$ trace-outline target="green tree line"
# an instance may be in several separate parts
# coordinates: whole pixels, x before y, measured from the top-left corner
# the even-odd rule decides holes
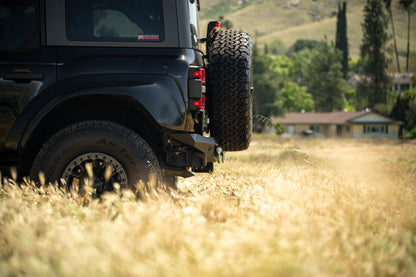
[[[392,61],[390,57],[397,46],[391,44],[392,37],[388,32],[389,24],[393,25],[393,19],[391,13],[391,4],[400,5],[410,18],[410,13],[416,6],[413,0],[382,1],[378,0],[366,0],[362,25],[363,36],[360,51],[360,58],[352,61],[349,57],[347,30],[347,2],[339,3],[337,21],[335,42],[329,42],[325,36],[321,41],[309,40],[298,40],[286,51],[280,40],[265,46],[263,52],[255,46],[253,60],[255,93],[254,98],[254,110],[256,114],[268,117],[282,115],[288,112],[325,112],[345,110],[351,111],[369,109],[405,122],[405,126],[410,130],[416,120],[409,119],[414,113],[408,112],[406,116],[402,113],[393,113],[393,108],[408,109],[414,108],[414,93],[395,94],[390,91],[392,86],[392,77],[386,71]],[[358,84],[354,89],[347,87],[347,81],[354,75],[358,76]],[[410,39],[409,39],[406,57],[411,54]],[[408,31],[412,27],[409,19]],[[393,26],[393,37],[395,31]]]
[[[279,55],[261,54],[256,47],[253,59],[255,93],[254,104],[255,113],[266,116],[280,115],[290,111],[297,112],[304,111],[308,112],[317,111],[330,111],[341,110],[349,105],[345,96],[348,91],[345,81],[343,77],[341,60],[343,54],[325,39],[319,43],[312,43],[306,40],[298,41],[290,57],[285,55]]]

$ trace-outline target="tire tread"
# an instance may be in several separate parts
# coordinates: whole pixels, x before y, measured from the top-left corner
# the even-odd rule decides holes
[[[207,96],[207,106],[210,118],[210,128],[211,134],[225,151],[238,151],[247,149],[250,143],[251,138],[252,120],[252,97],[251,88],[252,84],[251,75],[251,37],[245,32],[230,30],[220,30],[209,50],[209,65],[208,70],[209,82]]]

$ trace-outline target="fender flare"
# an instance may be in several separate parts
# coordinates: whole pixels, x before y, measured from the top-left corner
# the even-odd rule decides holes
[[[50,93],[41,93],[38,97],[43,98],[28,105],[27,110],[19,119],[13,127],[10,132],[6,147],[11,150],[23,149],[26,144],[37,127],[48,115],[51,112],[68,101],[77,97],[90,96],[100,97],[100,95],[123,97],[128,97],[135,100],[134,104],[144,109],[155,122],[164,128],[180,131],[185,129],[187,124],[186,112],[187,104],[184,100],[183,94],[175,79],[167,75],[141,75],[135,74],[127,75],[125,74],[121,75],[101,76],[90,76],[86,75],[79,77],[62,81],[56,84],[56,90],[61,92],[55,95]],[[36,111],[33,106],[39,107]]]

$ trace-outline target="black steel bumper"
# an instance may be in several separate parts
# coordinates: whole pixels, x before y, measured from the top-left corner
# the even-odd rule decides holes
[[[187,168],[192,170],[192,172],[213,172],[213,163],[223,161],[223,155],[222,148],[218,146],[214,138],[210,137],[206,137],[198,134],[180,133],[170,135],[171,141],[171,146],[167,153],[167,159],[166,164],[171,167],[182,168]],[[179,176],[187,177],[182,174]]]

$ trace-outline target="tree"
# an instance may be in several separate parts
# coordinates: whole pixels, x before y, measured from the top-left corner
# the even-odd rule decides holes
[[[386,72],[386,68],[388,67],[388,60],[386,54],[388,50],[386,45],[389,39],[387,32],[388,23],[388,19],[383,10],[382,3],[378,0],[367,0],[364,10],[364,22],[362,23],[363,33],[362,43],[360,47],[360,54],[362,62],[362,81],[358,87],[357,94],[358,100],[357,102],[365,106],[359,108],[365,108],[367,107],[372,109],[377,105],[382,103],[387,105],[387,93],[386,93],[390,83],[390,79]]]
[[[278,39],[276,40],[275,40],[269,44],[268,44],[270,51],[271,54],[276,55],[283,55],[285,53],[286,49],[285,45],[283,41],[279,39]]]
[[[347,30],[346,7],[346,2],[342,2],[342,7],[340,3],[339,3],[337,19],[336,40],[336,45],[335,43],[336,48],[340,50],[342,53],[342,67],[343,75],[344,79],[346,79],[348,74],[348,60],[349,52],[348,45]]]
[[[312,94],[315,105],[315,111],[324,111],[329,112],[343,109],[344,103],[344,94],[346,93],[347,89],[342,73],[341,56],[341,52],[332,45],[329,45],[326,41],[319,47],[313,51],[311,60],[308,66],[308,70],[306,71],[305,82],[308,88],[308,92]]]
[[[254,93],[254,97],[253,101],[254,109],[255,114],[265,116],[280,115],[283,113],[283,109],[278,101],[279,83],[276,79],[276,74],[271,70],[271,66],[272,60],[269,56],[265,55],[259,54],[257,47],[255,47],[253,53],[253,69]]]
[[[416,136],[416,90],[409,90],[399,94],[396,99],[394,106],[390,115],[393,119],[401,121],[404,123],[403,127],[411,131],[410,134],[411,138]]]
[[[292,58],[293,66],[291,69],[290,75],[292,80],[294,81],[299,85],[303,85],[304,79],[307,73],[309,64],[312,58],[312,51],[307,48],[293,54]]]
[[[411,13],[410,8],[413,2],[413,0],[399,0],[400,5],[407,11],[408,15],[408,23],[407,42],[407,46],[406,65],[406,72],[409,72],[409,63],[410,45],[410,35],[411,23],[410,18]]]
[[[270,59],[271,63],[270,64],[270,69],[276,76],[276,81],[281,85],[286,81],[290,79],[291,73],[294,66],[293,61],[293,60],[283,55],[279,55],[281,56],[275,56]]]
[[[305,49],[313,50],[320,46],[322,43],[322,42],[314,40],[302,39],[298,39],[288,50],[286,54],[287,56],[291,57],[293,53],[296,53],[301,51]]]
[[[294,65],[293,60],[283,55],[279,56],[259,55],[257,48],[255,48],[253,59],[254,89],[254,108],[257,118],[264,116],[268,117],[276,115],[280,115],[288,111],[314,111],[314,104],[312,95],[306,92],[306,88],[300,87],[296,83],[292,81],[293,76],[291,75],[294,71]]]
[[[392,0],[383,0],[385,7],[389,14],[390,21],[392,25],[393,38],[394,42],[394,48],[396,60],[398,70],[399,74],[401,71],[398,52],[397,46],[397,42],[394,23],[392,10],[391,6]]]
[[[285,111],[302,112],[300,111],[313,112],[314,110],[314,102],[311,94],[307,93],[305,87],[299,87],[295,82],[289,81],[284,84],[280,94],[281,96],[280,102],[282,107]]]

